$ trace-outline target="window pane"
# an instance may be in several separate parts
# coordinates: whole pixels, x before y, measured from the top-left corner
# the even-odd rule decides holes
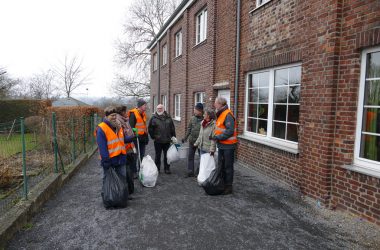
[[[296,86],[289,86],[289,95],[288,102],[291,103],[299,103],[300,97],[300,85]]]
[[[254,74],[253,77],[253,83],[252,87],[256,87],[255,88],[259,87],[259,74]]]
[[[279,86],[288,85],[288,69],[280,69],[275,71],[275,86]]]
[[[269,95],[269,88],[259,88],[259,102],[262,103],[268,103]]]
[[[274,90],[274,95],[273,102],[276,103],[287,103],[287,98],[288,92],[287,94],[288,88],[288,86],[282,86],[278,87],[275,87]]]
[[[299,105],[289,105],[288,108],[288,117],[287,121],[290,122],[298,123],[299,121]]]
[[[281,121],[286,121],[286,111],[287,105],[274,105],[274,120]]]
[[[366,78],[371,78],[380,77],[380,52],[374,52],[376,53],[371,53],[367,55],[367,59],[366,68],[367,66],[366,73]]]
[[[273,122],[273,137],[279,138],[281,139],[285,139],[286,124],[285,123]]]
[[[268,117],[268,104],[259,104],[258,115],[259,118],[267,119]]]
[[[257,111],[258,105],[256,104],[249,104],[248,109],[248,117],[253,117],[257,118]]]
[[[250,102],[258,102],[258,89],[251,89],[253,90],[249,90],[249,94],[250,92],[248,100]]]
[[[291,141],[298,142],[298,136],[297,129],[297,125],[291,124],[287,124],[287,137],[286,139]]]
[[[268,134],[267,133],[267,120],[258,120],[258,129],[257,133],[264,135]]]
[[[364,105],[380,105],[380,80],[373,80],[371,81],[366,81],[365,92],[364,101]]]
[[[361,146],[360,153],[360,157],[376,161],[380,161],[380,136],[366,135],[363,134],[361,140]]]
[[[301,82],[301,67],[293,67],[289,69],[289,85],[291,85],[300,84]]]
[[[254,75],[250,74],[248,76],[248,88],[252,88],[253,87],[252,84],[252,80],[253,76]]]
[[[367,132],[380,134],[380,108],[364,108],[363,112],[362,131]]]
[[[247,131],[257,133],[257,120],[255,119],[250,119],[252,118],[248,119],[247,120]]]
[[[260,87],[268,87],[269,85],[269,72],[262,72],[264,73],[260,73],[259,76],[259,83]]]

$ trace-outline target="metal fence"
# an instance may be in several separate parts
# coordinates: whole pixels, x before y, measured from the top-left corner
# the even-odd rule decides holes
[[[93,132],[100,119],[96,114],[91,116],[73,117],[56,119],[56,113],[52,113],[51,117],[44,118],[38,117],[20,118],[8,123],[0,123],[0,213],[3,213],[22,199],[28,199],[28,193],[30,189],[41,181],[50,173],[65,173],[68,168],[83,154],[93,149],[96,145],[95,137],[93,136]]]

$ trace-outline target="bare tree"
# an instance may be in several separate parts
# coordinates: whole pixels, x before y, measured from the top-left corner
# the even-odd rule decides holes
[[[0,68],[0,98],[12,97],[13,96],[16,94],[14,91],[16,87],[17,86],[21,84],[21,80],[19,79],[14,79],[9,76],[4,68]]]
[[[147,48],[148,44],[152,41],[167,20],[174,11],[180,0],[135,0],[128,11],[128,17],[124,26],[124,39],[120,39],[117,43],[117,58],[119,63],[126,65],[134,69],[127,75],[122,77],[118,76],[114,85],[115,93],[121,96],[137,96],[141,97],[149,95],[150,89],[149,77],[150,53]]]
[[[46,71],[35,75],[31,78],[29,80],[29,90],[31,97],[38,99],[54,99],[58,97],[59,96],[57,92],[58,89],[54,82],[56,77],[53,71],[54,70],[48,70]]]
[[[79,87],[87,84],[89,79],[89,74],[85,74],[82,64],[83,61],[76,56],[70,57],[66,54],[64,63],[62,64],[60,68],[54,69],[55,74],[56,73],[62,84],[60,88],[65,94],[69,98],[75,89],[76,90]]]

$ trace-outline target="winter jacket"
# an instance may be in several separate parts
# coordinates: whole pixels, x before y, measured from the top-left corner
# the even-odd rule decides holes
[[[192,116],[189,123],[184,140],[186,141],[188,138],[190,146],[191,145],[193,145],[197,139],[198,138],[201,126],[201,121],[202,123],[203,117],[201,116]]]
[[[162,115],[158,115],[156,111],[153,115],[149,122],[148,128],[149,134],[153,140],[158,143],[169,143],[171,142],[171,138],[176,136],[174,124],[172,119],[169,114],[165,111]]]
[[[216,146],[216,144],[214,140],[210,140],[210,135],[214,136],[215,122],[216,121],[212,120],[206,126],[206,127],[201,126],[199,135],[195,143],[194,142],[194,146],[196,146],[203,151],[208,152],[215,152]]]

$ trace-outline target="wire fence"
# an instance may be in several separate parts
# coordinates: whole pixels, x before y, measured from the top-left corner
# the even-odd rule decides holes
[[[63,118],[57,119],[55,113],[52,113],[51,117],[40,117],[20,118],[16,119],[12,122],[0,123],[0,213],[2,214],[8,210],[22,199],[28,199],[28,194],[31,189],[48,175],[52,173],[65,173],[80,156],[90,151],[96,146],[96,142],[93,133],[95,127],[100,122],[100,118],[96,114],[89,116]]]

